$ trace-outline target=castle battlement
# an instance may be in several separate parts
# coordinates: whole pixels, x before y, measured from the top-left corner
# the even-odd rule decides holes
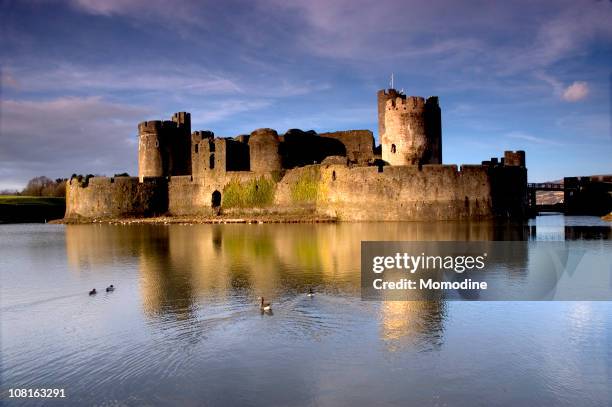
[[[425,100],[423,97],[415,96],[411,96],[407,97],[398,97],[394,99],[388,100],[386,103],[386,111],[411,111],[420,112],[424,111],[425,107]]]
[[[214,139],[214,133],[211,131],[203,131],[199,130],[201,131],[194,131],[191,136],[192,140],[192,142],[197,143],[201,141],[206,139],[210,140]]]

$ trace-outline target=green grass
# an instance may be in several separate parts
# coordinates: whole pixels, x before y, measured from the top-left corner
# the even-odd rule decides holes
[[[234,179],[224,186],[222,197],[222,206],[227,208],[238,207],[261,207],[270,205],[273,201],[276,184],[274,180],[262,177],[245,182],[241,182]]]
[[[320,175],[319,169],[315,167],[304,169],[297,182],[291,185],[291,197],[294,203],[311,203],[316,201],[319,193]]]
[[[4,195],[0,195],[0,205],[48,205],[52,206],[63,205],[65,204],[65,197],[48,197],[26,196]]]

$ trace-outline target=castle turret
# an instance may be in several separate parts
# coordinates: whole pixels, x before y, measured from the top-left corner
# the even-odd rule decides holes
[[[169,156],[169,171],[170,175],[191,175],[191,126],[190,113],[184,112],[179,112],[172,115],[172,120],[175,124],[175,129],[173,133],[169,135],[167,140]]]
[[[378,91],[378,101],[380,106],[381,100],[387,98],[384,111],[381,115],[379,106],[379,120],[383,119],[384,125],[379,122],[379,131],[382,131],[380,139],[382,151],[382,159],[392,165],[442,164],[441,115],[437,97],[429,97],[426,102],[423,97],[405,96],[392,89],[385,91]],[[399,95],[393,99],[389,97],[393,95]]]
[[[279,152],[279,138],[277,133],[275,130],[267,128],[262,128],[252,132],[248,142],[250,157],[250,170],[256,172],[266,172],[281,170],[281,158]]]
[[[144,177],[160,177],[165,175],[164,154],[163,148],[164,140],[164,127],[162,121],[147,121],[139,123],[138,127],[139,131],[139,151],[138,164],[140,181],[143,181]]]

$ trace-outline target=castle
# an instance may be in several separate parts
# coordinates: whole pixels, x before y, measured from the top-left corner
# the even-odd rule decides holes
[[[524,151],[506,151],[501,159],[493,158],[478,165],[443,165],[441,113],[437,97],[424,98],[405,95],[394,89],[378,91],[378,126],[380,145],[376,146],[372,132],[368,130],[353,130],[322,133],[292,129],[281,135],[272,129],[264,128],[232,138],[217,138],[212,131],[191,131],[191,116],[185,112],[175,113],[170,120],[139,123],[138,177],[72,177],[67,188],[66,219],[77,219],[168,216],[205,216],[278,214],[298,218],[308,215],[325,217],[345,221],[389,221],[486,219],[496,217],[521,218],[527,215],[527,173]]]

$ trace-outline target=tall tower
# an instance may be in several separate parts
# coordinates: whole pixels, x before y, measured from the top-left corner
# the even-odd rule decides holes
[[[169,135],[167,143],[169,155],[169,175],[191,175],[191,126],[190,113],[184,112],[178,112],[171,117],[176,127],[173,134]]]
[[[250,170],[254,172],[263,172],[276,171],[281,169],[281,160],[279,152],[279,138],[277,133],[275,130],[267,128],[262,128],[256,130],[251,133],[248,143],[250,152]]]
[[[382,159],[392,165],[407,165],[442,164],[441,115],[437,97],[429,97],[427,103],[423,97],[412,96],[408,97],[392,89],[378,92],[379,126],[379,132],[382,149]],[[381,106],[385,100],[384,110]]]
[[[163,131],[164,126],[162,121],[157,120],[155,121],[147,121],[139,123],[138,127],[139,131],[139,138],[138,173],[141,183],[145,177],[160,177],[165,175],[163,143],[164,142]]]

